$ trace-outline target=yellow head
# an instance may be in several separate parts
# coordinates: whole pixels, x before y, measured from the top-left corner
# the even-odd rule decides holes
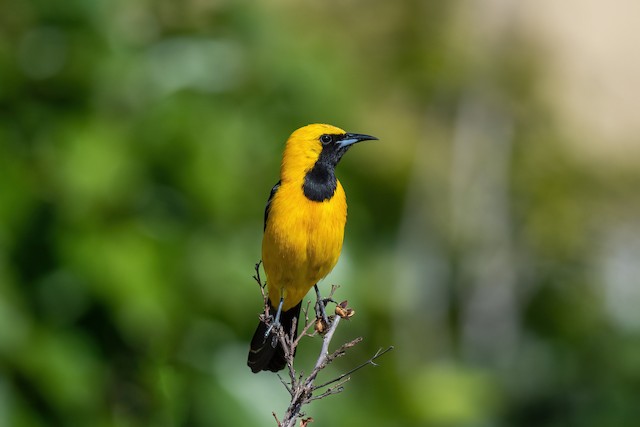
[[[292,133],[287,142],[283,156],[281,171],[281,181],[300,182],[307,197],[315,201],[322,201],[330,198],[335,190],[337,183],[334,173],[335,168],[346,151],[354,144],[361,141],[378,139],[369,135],[348,133],[337,127],[325,124],[311,124],[298,129]]]

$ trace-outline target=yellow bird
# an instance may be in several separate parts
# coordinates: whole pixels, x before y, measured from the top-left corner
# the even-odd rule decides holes
[[[347,215],[346,193],[335,175],[335,168],[342,157],[353,144],[361,141],[378,139],[369,135],[350,133],[334,126],[323,124],[312,124],[293,131],[286,144],[281,165],[280,180],[272,189],[265,208],[262,254],[263,265],[266,272],[270,312],[277,313],[271,324],[280,324],[288,334],[291,330],[294,319],[298,319],[303,299],[307,292],[331,271],[337,262],[341,251]],[[254,373],[264,370],[276,372],[284,368],[286,364],[284,352],[269,326],[260,321],[252,339],[247,364]]]

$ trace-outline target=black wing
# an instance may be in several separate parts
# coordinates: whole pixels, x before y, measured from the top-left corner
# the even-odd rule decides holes
[[[273,187],[270,193],[270,195],[266,204],[264,218],[264,229],[262,230],[266,230],[267,221],[269,213],[272,200],[275,194],[279,188],[281,184],[281,181],[278,181]]]

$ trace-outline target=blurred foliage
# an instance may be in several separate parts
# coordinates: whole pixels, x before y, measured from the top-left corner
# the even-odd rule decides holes
[[[397,350],[380,361],[381,367],[358,372],[342,395],[314,403],[309,410],[317,425],[540,426],[634,426],[640,417],[640,349],[637,281],[640,232],[637,172],[589,167],[575,160],[563,143],[562,125],[551,115],[535,84],[545,62],[516,32],[490,41],[480,38],[459,18],[460,2],[401,1],[298,2],[126,0],[80,1],[8,0],[0,4],[0,366],[0,426],[274,425],[271,412],[283,412],[288,396],[275,375],[252,375],[244,362],[260,305],[259,292],[250,277],[260,253],[263,207],[278,170],[282,144],[292,130],[307,123],[325,122],[378,136],[381,141],[357,147],[343,160],[338,173],[348,193],[350,209],[343,258],[326,283],[340,283],[339,298],[348,298],[359,314],[339,331],[338,340],[362,334],[366,341],[324,375],[341,372],[368,358],[378,347],[394,344]],[[299,351],[298,362],[309,364],[319,345],[311,340]]]

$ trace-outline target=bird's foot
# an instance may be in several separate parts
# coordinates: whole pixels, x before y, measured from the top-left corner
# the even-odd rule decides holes
[[[277,328],[281,325],[278,319],[274,319],[270,324],[266,331],[264,335],[265,339],[269,336],[272,331],[273,330]]]
[[[284,300],[284,298],[281,298],[276,313],[275,317],[267,329],[267,330],[264,335],[265,339],[269,336],[273,329],[281,326],[280,321],[280,317]],[[269,316],[269,319],[271,319],[271,316]]]
[[[316,284],[314,286],[317,298],[316,305],[316,311],[318,318],[318,322],[325,327],[321,326],[319,331],[328,328],[330,324],[330,320],[326,313],[326,306],[328,302],[335,302],[331,297],[323,299]]]

